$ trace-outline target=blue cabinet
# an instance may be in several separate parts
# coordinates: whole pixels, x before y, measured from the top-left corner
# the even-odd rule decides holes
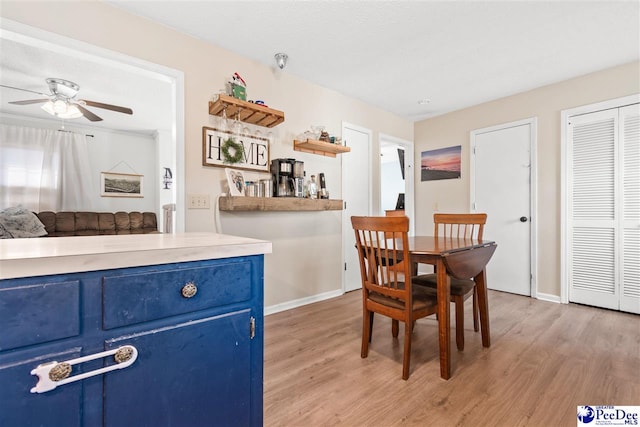
[[[263,330],[263,255],[242,257],[8,280],[0,281],[0,324],[4,328],[0,338],[0,427],[43,426],[154,426],[262,426]],[[30,373],[35,367],[53,362],[70,362],[71,373],[51,381],[59,384],[79,375],[88,374],[87,378],[60,385],[49,391],[33,393],[39,378]],[[123,349],[136,349],[135,360],[128,366],[118,370],[120,352],[92,359],[92,355]],[[93,371],[101,369],[107,371],[94,376]],[[74,364],[74,359],[81,358],[90,359]]]

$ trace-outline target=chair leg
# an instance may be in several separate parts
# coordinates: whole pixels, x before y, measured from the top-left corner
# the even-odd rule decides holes
[[[454,298],[455,305],[456,327],[456,339],[457,349],[461,351],[464,350],[464,300],[461,295]]]
[[[368,340],[370,343],[372,339],[372,335],[374,316],[374,312],[372,311],[368,313],[370,318],[369,321],[369,331]]]
[[[405,322],[404,352],[403,357],[403,365],[402,380],[408,380],[410,373],[410,367],[411,345],[412,329],[411,322]]]
[[[363,324],[362,337],[361,354],[361,358],[366,358],[368,355],[368,345],[371,339],[371,332],[373,320],[373,314],[375,313],[369,311],[365,309],[363,313]]]
[[[395,319],[392,319],[392,336],[395,338],[397,338],[399,333],[399,321]]]
[[[473,313],[474,331],[477,332],[479,331],[479,321],[478,317],[479,311],[477,299],[477,288],[474,288],[473,293]]]

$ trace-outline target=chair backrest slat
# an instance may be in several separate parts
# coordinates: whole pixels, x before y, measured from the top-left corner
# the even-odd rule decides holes
[[[437,237],[451,237],[473,239],[482,239],[484,226],[486,224],[487,214],[483,213],[471,213],[469,214],[434,214],[434,235]]]
[[[403,300],[410,300],[409,292],[411,286],[405,286],[404,277],[410,277],[410,263],[404,263],[404,269],[399,271],[395,268],[388,268],[395,265],[401,260],[409,258],[408,239],[407,235],[409,227],[409,221],[407,217],[355,217],[351,218],[355,234],[356,244],[359,255],[359,261],[361,270],[362,284],[367,291],[371,291]]]

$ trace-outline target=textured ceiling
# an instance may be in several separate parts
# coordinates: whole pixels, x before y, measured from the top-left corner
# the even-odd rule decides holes
[[[108,1],[111,5],[158,22],[270,66],[275,66],[273,54],[284,51],[290,56],[285,72],[353,97],[413,121],[423,119],[606,68],[640,59],[640,1],[443,1]],[[8,38],[6,30],[0,39],[0,83],[46,93],[45,77],[60,77],[80,84],[80,98],[129,107],[134,110],[134,117],[99,109],[91,110],[106,119],[98,125],[117,129],[146,131],[161,128],[171,122],[168,109],[158,110],[158,106],[169,105],[171,95],[166,82],[150,79],[110,62],[45,42],[35,42],[24,37]],[[0,88],[0,111],[42,118],[39,105],[13,106],[8,101],[38,98],[35,94]],[[430,103],[419,105],[420,99],[429,99]]]
[[[635,1],[280,1],[124,1],[112,0],[111,4],[220,46],[265,64],[274,65],[273,55],[278,52],[288,53],[289,61],[285,71],[415,121],[639,59],[640,55],[640,2]],[[429,99],[430,103],[419,105],[420,99]]]
[[[171,108],[166,106],[172,105],[172,87],[167,78],[123,63],[40,39],[28,36],[3,28],[0,32],[0,84],[42,93],[49,94],[49,89],[45,79],[49,77],[69,80],[79,85],[78,98],[103,103],[132,108],[133,116],[94,107],[85,107],[104,120],[99,122],[90,122],[83,118],[68,120],[67,124],[89,125],[94,127],[149,134],[159,130],[169,130],[173,121]],[[0,112],[22,117],[60,121],[41,110],[42,103],[27,105],[15,105],[8,102],[47,98],[35,93],[0,87]]]

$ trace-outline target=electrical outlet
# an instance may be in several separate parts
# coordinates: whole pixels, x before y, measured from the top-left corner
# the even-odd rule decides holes
[[[193,194],[188,196],[188,209],[210,209],[210,199],[209,195],[197,195]]]

